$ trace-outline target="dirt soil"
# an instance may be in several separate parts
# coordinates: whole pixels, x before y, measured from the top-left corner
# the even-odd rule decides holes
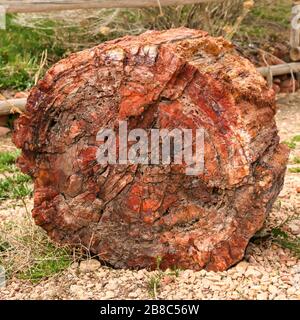
[[[87,268],[84,261],[79,266],[76,262],[67,270],[37,284],[15,278],[8,280],[6,287],[0,289],[0,299],[150,299],[154,298],[161,299],[300,299],[300,261],[290,251],[279,246],[270,241],[250,242],[243,261],[225,272],[208,272],[204,271],[196,272],[189,270],[182,271],[176,276],[164,272],[141,270],[137,271],[127,270],[115,270],[95,262]],[[281,224],[289,217],[296,217],[287,226],[288,230],[296,236],[300,236],[300,173],[292,173],[287,170],[284,187],[277,200],[265,224],[263,232]],[[278,105],[277,122],[280,136],[282,141],[289,141],[294,137],[300,134],[300,92],[293,94],[279,94],[278,99]],[[17,219],[26,213],[21,202],[9,200],[0,202],[0,219],[5,220]],[[300,157],[300,142],[297,142],[296,148],[291,151],[288,168],[297,167],[293,162],[294,157]],[[15,149],[8,137],[0,139],[0,151]],[[32,199],[28,199],[28,206],[32,208]],[[153,290],[153,283],[157,283],[157,290]]]

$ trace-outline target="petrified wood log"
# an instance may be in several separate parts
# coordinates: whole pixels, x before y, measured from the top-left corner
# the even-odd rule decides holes
[[[112,266],[119,267],[155,267],[158,256],[162,259],[161,268],[174,266],[194,269],[223,270],[241,260],[249,240],[263,225],[265,218],[282,186],[288,153],[287,148],[280,144],[274,119],[275,110],[274,93],[249,61],[239,56],[230,43],[221,38],[214,38],[201,31],[182,28],[161,32],[147,32],[137,37],[129,36],[101,44],[94,48],[73,54],[54,65],[32,90],[24,113],[16,123],[14,142],[23,152],[18,162],[21,169],[32,176],[35,184],[33,217],[36,223],[44,228],[52,239],[62,243],[82,244]],[[168,128],[205,128],[205,141],[204,172],[194,176],[184,174],[184,164],[156,165],[101,165],[96,160],[97,143],[96,136],[99,129],[105,127],[117,129],[118,120],[128,120],[129,128]]]

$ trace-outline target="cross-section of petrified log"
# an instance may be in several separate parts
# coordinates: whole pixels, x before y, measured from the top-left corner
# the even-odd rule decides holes
[[[155,267],[158,256],[162,259],[161,268],[174,266],[193,269],[224,270],[241,259],[249,240],[263,225],[265,218],[282,186],[288,152],[285,146],[280,145],[274,120],[275,109],[274,94],[250,62],[237,54],[230,43],[221,38],[214,38],[201,31],[181,28],[162,32],[148,32],[136,37],[130,36],[101,44],[97,47],[74,54],[54,65],[31,92],[25,112],[17,122],[13,141],[23,151],[18,163],[22,170],[32,176],[35,184],[33,216],[37,224],[43,227],[52,239],[64,243],[82,244],[114,267]],[[183,165],[175,164],[165,165],[117,164],[101,165],[95,160],[98,144],[96,133],[102,128],[117,128],[119,120],[128,120],[129,128],[164,128],[170,130],[176,128],[205,128],[204,171],[196,175],[186,175]]]

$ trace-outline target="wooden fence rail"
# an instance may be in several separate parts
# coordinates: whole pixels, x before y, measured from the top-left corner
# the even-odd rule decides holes
[[[5,7],[7,13],[20,13],[39,12],[56,11],[65,10],[88,9],[115,8],[131,8],[152,7],[174,5],[196,4],[198,3],[221,2],[225,0],[89,0],[85,1],[81,0],[47,1],[37,1],[33,0],[29,1],[14,1],[0,0],[0,5]]]
[[[267,77],[268,77],[269,74],[272,74],[272,76],[277,76],[287,74],[295,73],[299,73],[300,71],[300,63],[285,63],[287,64],[271,65],[273,66],[261,67],[257,68],[257,69],[261,74],[262,76]]]

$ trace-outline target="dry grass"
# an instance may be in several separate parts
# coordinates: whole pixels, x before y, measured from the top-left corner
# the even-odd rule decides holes
[[[8,278],[16,277],[36,282],[42,280],[60,272],[69,267],[72,262],[78,261],[84,258],[91,258],[88,248],[79,247],[73,248],[66,246],[61,246],[51,241],[43,229],[35,225],[34,221],[31,215],[32,203],[32,182],[30,177],[21,173],[15,163],[20,153],[17,149],[10,151],[1,151],[0,154],[0,266],[3,266],[6,271]]]
[[[36,226],[30,216],[25,216],[17,220],[15,219],[5,221],[0,223],[0,263],[6,270],[8,277],[12,277],[15,276],[19,278],[31,280],[35,282],[44,279],[65,269],[70,265],[72,261],[71,250],[67,247],[60,247],[50,241],[45,232],[40,228]]]
[[[0,263],[5,269],[8,276],[15,276],[34,281],[40,280],[64,269],[71,263],[70,250],[67,248],[59,247],[50,241],[45,232],[40,228],[35,225],[30,213],[29,203],[31,203],[30,197],[32,196],[32,183],[30,177],[21,173],[15,164],[16,159],[19,154],[18,150],[9,152],[0,152],[0,219]],[[20,215],[16,214],[16,209],[20,203]]]
[[[226,0],[222,2],[172,6],[137,9],[110,9],[66,11],[55,13],[31,14],[20,14],[14,19],[19,25],[34,29],[47,37],[51,37],[53,42],[53,46],[60,46],[71,50],[75,50],[97,44],[102,41],[129,34],[139,34],[148,30],[154,29],[161,30],[185,26],[185,27],[196,28],[208,31],[212,35],[221,35],[231,37],[236,31],[244,18],[253,5],[253,0]]]

